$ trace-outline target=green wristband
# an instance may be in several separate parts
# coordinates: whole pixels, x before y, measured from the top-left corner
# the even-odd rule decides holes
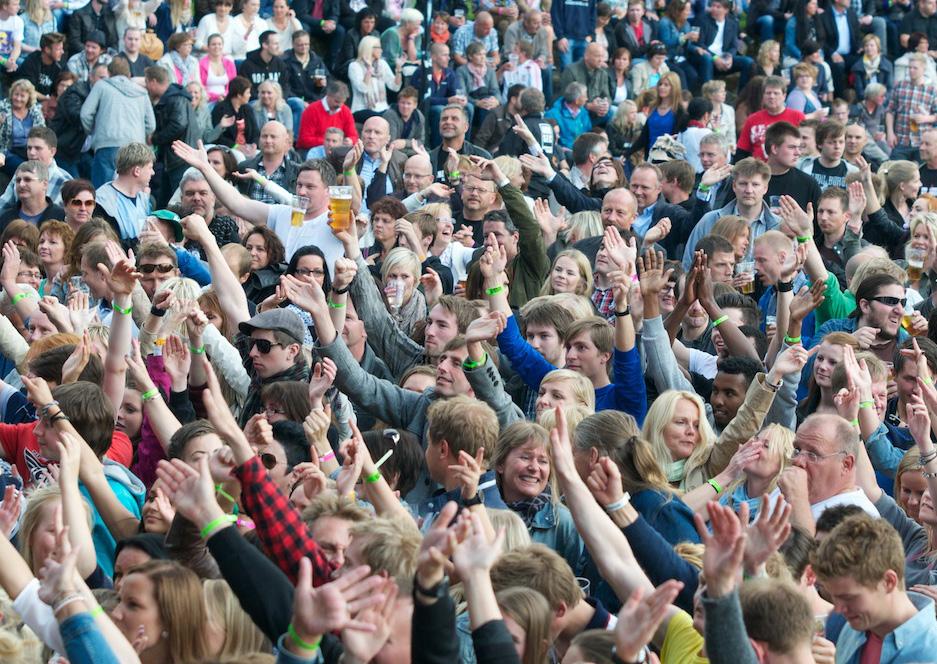
[[[799,244],[804,244],[812,240],[812,236],[797,236],[796,239]]]
[[[718,318],[712,323],[713,327],[717,327],[728,320],[728,315],[724,315]]]
[[[196,354],[203,354],[207,351],[204,345],[202,345],[198,347],[190,346],[190,349],[191,353]]]
[[[223,526],[224,524],[233,523],[237,520],[237,516],[226,514],[211,521],[202,528],[200,532],[202,539],[207,539]]]
[[[141,394],[141,400],[145,402],[159,396],[159,390],[155,387]]]
[[[114,312],[124,315],[129,315],[132,313],[133,307],[132,305],[126,308],[122,308],[112,301],[112,308]]]
[[[288,627],[288,635],[297,646],[302,649],[311,652],[318,651],[321,640],[321,636],[313,643],[309,643],[300,638],[291,622]]]
[[[365,483],[376,483],[380,480],[382,476],[379,470],[375,470],[375,472],[364,479]]]
[[[488,358],[487,352],[485,352],[481,361],[475,362],[467,358],[463,363],[463,368],[471,370],[483,366],[487,362]]]
[[[16,305],[20,301],[29,297],[29,292],[20,292],[14,296],[11,300],[11,305]]]
[[[803,341],[801,336],[795,337],[790,337],[785,335],[784,340],[788,345],[794,345],[799,344]]]
[[[487,295],[492,296],[499,294],[504,291],[504,286],[502,285],[495,286],[497,287],[490,288],[485,291]]]
[[[875,407],[875,405],[874,401],[868,400],[870,401],[861,401],[859,405],[860,409],[866,408],[870,409]]]
[[[327,304],[331,308],[336,309],[345,308],[347,304],[343,303],[338,303],[331,301],[333,300],[328,300]]]
[[[718,482],[714,479],[709,479],[707,482],[716,492],[718,494],[722,493],[722,488]]]

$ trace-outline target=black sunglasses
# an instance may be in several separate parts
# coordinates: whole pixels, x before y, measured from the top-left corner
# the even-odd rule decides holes
[[[892,296],[876,296],[869,299],[882,303],[890,307],[894,307],[900,304],[903,307],[905,307],[907,303],[907,298],[900,298]]]
[[[248,352],[250,352],[255,346],[261,354],[267,354],[272,350],[273,346],[281,346],[282,344],[270,340],[250,338],[248,341]]]
[[[175,269],[175,266],[169,263],[164,264],[148,264],[139,266],[138,269],[144,274],[150,274],[157,270],[161,274],[167,274]]]
[[[278,462],[274,454],[268,453],[263,453],[259,456],[264,467],[268,470],[272,470],[277,466]]]

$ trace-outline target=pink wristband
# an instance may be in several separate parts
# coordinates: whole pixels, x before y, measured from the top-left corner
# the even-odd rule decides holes
[[[319,458],[319,462],[322,463],[326,462],[335,458],[335,454],[334,450],[330,450],[328,453],[320,457]]]

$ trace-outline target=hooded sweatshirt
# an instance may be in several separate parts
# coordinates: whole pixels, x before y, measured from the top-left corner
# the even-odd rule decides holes
[[[123,465],[109,459],[103,458],[104,472],[109,486],[123,506],[137,518],[141,519],[143,503],[145,499],[146,489],[142,482]],[[91,508],[92,514],[92,537],[95,549],[97,564],[108,577],[113,577],[113,566],[116,555],[116,541],[107,527],[84,485],[80,484],[79,489]]]
[[[81,122],[86,132],[92,136],[92,149],[109,148],[117,148],[132,142],[146,143],[146,138],[156,127],[154,112],[146,90],[122,75],[97,81],[81,108]]]
[[[265,62],[261,56],[261,48],[248,53],[246,59],[240,66],[239,75],[248,79],[252,85],[252,97],[258,98],[258,86],[266,80],[271,80],[279,83],[283,92],[283,98],[286,99],[291,96],[289,68],[281,57],[273,57],[269,62]]]

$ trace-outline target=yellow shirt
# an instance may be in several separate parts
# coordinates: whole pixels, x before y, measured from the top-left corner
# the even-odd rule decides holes
[[[704,645],[704,638],[694,629],[692,616],[683,610],[678,610],[669,622],[661,651],[661,664],[708,664],[708,659],[699,655]]]

